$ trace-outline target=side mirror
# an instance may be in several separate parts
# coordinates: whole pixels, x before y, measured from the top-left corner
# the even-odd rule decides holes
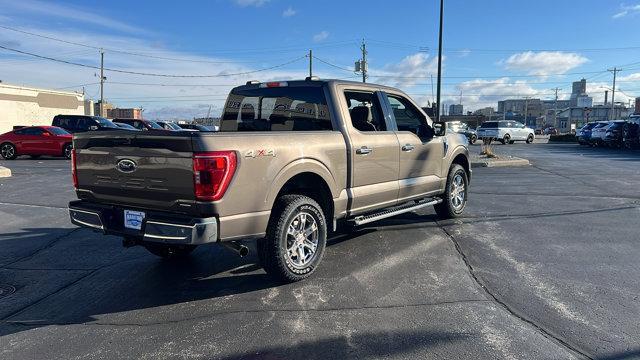
[[[433,125],[433,129],[434,135],[438,136],[442,136],[445,135],[446,131],[446,126],[444,122],[434,122]]]
[[[43,136],[47,137],[51,136],[51,133],[47,132],[43,132],[42,135]]]

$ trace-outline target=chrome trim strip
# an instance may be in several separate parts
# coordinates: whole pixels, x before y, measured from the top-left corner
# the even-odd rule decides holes
[[[102,230],[104,231],[104,226],[103,224],[99,213],[83,210],[72,208],[68,208],[68,210],[73,221],[85,226]],[[72,211],[74,211],[89,214],[97,217],[100,223],[100,225],[99,226],[94,224],[88,223],[77,219],[73,216]]]
[[[190,238],[187,236],[183,237],[167,236],[155,235],[146,233],[142,236],[156,239],[179,240],[184,240]]]

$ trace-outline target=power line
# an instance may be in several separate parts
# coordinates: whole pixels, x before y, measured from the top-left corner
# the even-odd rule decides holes
[[[345,67],[339,66],[317,57],[318,56],[313,56],[313,58],[325,64],[338,69],[352,73],[354,72],[354,71]]]
[[[150,73],[130,71],[110,68],[104,68],[105,71],[136,75],[161,77],[176,78],[210,78],[221,77],[240,76],[266,71],[285,66],[305,58],[305,56],[302,56],[287,62],[261,69],[237,73],[233,73],[212,75],[182,75],[170,74]],[[71,65],[94,69],[102,69],[99,67],[80,63],[64,60],[54,58],[33,53],[19,50],[0,45],[0,49],[2,49],[13,52],[38,58]]]

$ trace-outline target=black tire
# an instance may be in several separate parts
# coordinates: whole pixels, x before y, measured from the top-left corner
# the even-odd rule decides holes
[[[144,243],[143,245],[147,251],[155,255],[164,259],[178,259],[187,257],[197,247],[194,245],[174,245],[154,243]]]
[[[0,145],[0,155],[1,157],[7,160],[12,160],[16,158],[17,156],[16,146],[10,143],[4,143]]]
[[[534,135],[533,134],[529,134],[529,136],[527,138],[526,143],[529,144],[533,143],[534,139]]]
[[[266,238],[259,240],[257,244],[258,256],[262,266],[268,274],[284,282],[293,282],[302,280],[310,276],[317,268],[322,259],[326,244],[327,234],[327,226],[325,216],[319,204],[309,197],[301,195],[284,195],[276,201],[267,230]],[[315,240],[315,252],[308,246],[302,255],[310,257],[296,264],[300,259],[299,251],[291,255],[288,251],[290,243],[292,248],[298,243],[298,251],[306,246],[302,243],[313,245]],[[309,215],[313,221],[310,227],[306,228]],[[309,230],[314,231],[307,236],[303,233]],[[287,230],[291,229],[298,232],[294,235]],[[313,238],[308,242],[309,236]],[[315,230],[312,229],[315,223]]]
[[[62,156],[66,158],[66,159],[70,159],[73,147],[72,144],[68,143],[70,144],[65,144],[63,148]]]
[[[471,135],[470,140],[469,138],[469,143],[471,144],[475,144],[475,143],[477,140],[477,136],[475,135]]]
[[[434,206],[435,211],[439,218],[444,219],[449,219],[459,217],[463,212],[466,207],[468,196],[468,179],[467,174],[463,167],[458,164],[453,164],[449,171],[446,185],[445,192],[442,196],[443,202]],[[458,185],[455,184],[456,180],[459,176],[464,186],[462,196],[461,205],[456,205],[452,195],[452,193]]]
[[[505,145],[509,144],[511,138],[509,134],[505,134],[502,140],[501,141],[502,144]]]

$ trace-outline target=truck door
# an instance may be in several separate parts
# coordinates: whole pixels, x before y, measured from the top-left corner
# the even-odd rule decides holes
[[[343,89],[338,93],[343,97],[339,100],[345,121],[345,127],[351,144],[349,156],[352,165],[350,186],[351,210],[350,214],[354,215],[397,204],[397,194],[398,196],[399,146],[395,133],[389,128],[383,112],[379,92],[375,92],[370,89]]]
[[[446,144],[446,136],[435,136],[432,125],[427,116],[411,101],[402,94],[385,93],[386,109],[396,128],[396,133],[399,144],[399,157],[400,161],[399,174],[399,202],[412,199],[431,195],[440,191],[442,179],[442,167]]]

